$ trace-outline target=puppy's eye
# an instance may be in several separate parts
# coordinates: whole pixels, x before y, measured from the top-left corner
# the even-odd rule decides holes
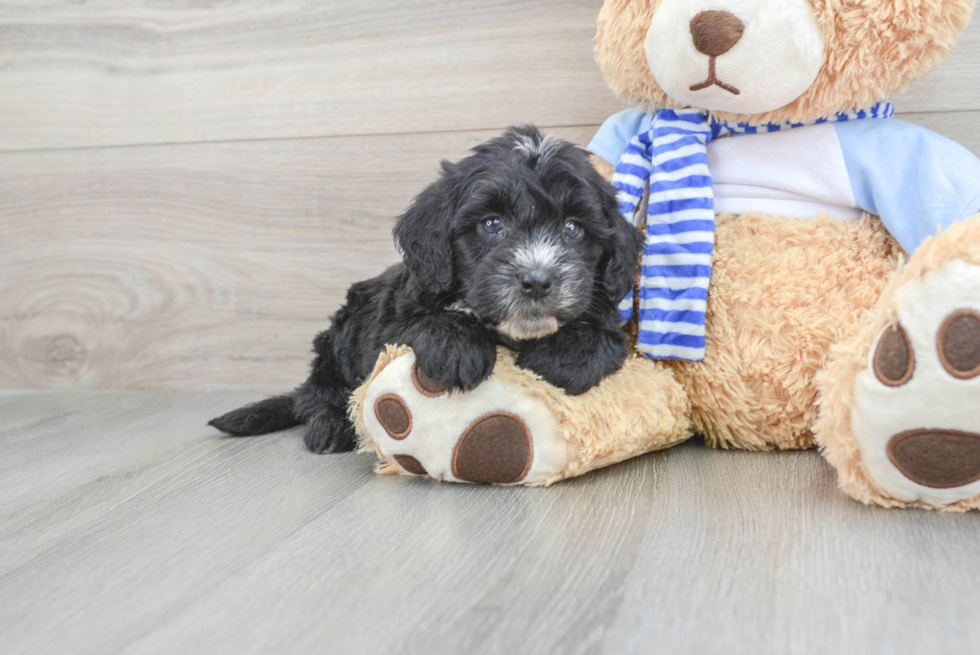
[[[581,238],[584,232],[580,225],[574,221],[570,220],[566,222],[564,229],[564,236],[570,240],[577,240]]]
[[[503,221],[499,218],[490,218],[482,221],[480,228],[484,234],[492,236],[500,235],[504,229]]]

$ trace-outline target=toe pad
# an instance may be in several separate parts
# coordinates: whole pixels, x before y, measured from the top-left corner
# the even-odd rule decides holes
[[[955,312],[948,317],[940,329],[938,347],[942,363],[948,372],[955,377],[961,379],[970,379],[980,376],[980,313],[967,309]]]
[[[533,460],[533,450],[530,433],[526,425],[518,416],[505,412],[497,412],[480,418],[461,436],[454,449],[452,467],[454,476],[464,481],[484,483],[514,483],[523,479],[531,467]]]
[[[405,403],[401,398],[393,394],[388,394],[379,398],[375,404],[375,414],[380,424],[392,439],[401,440],[407,437],[412,429],[412,416]]]

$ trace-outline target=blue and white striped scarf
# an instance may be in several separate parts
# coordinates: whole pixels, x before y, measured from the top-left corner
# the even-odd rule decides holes
[[[870,109],[840,114],[807,123],[770,124],[753,126],[743,123],[732,125],[709,118],[701,110],[661,110],[653,117],[651,129],[633,137],[616,168],[613,180],[624,217],[632,223],[648,182],[650,186],[645,247],[640,284],[638,349],[650,358],[701,361],[705,355],[705,316],[714,247],[715,218],[713,184],[707,161],[707,143],[720,136],[764,133],[815,124],[871,118],[889,118],[895,114],[891,104],[879,103]],[[634,295],[632,290],[620,306],[620,318],[624,323],[633,317]]]

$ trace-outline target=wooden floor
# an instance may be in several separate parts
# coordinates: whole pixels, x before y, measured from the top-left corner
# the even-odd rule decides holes
[[[0,651],[6,655],[48,653],[703,653],[980,653],[980,516],[866,509],[836,491],[831,468],[814,452],[763,455],[712,451],[692,443],[546,489],[478,487],[374,476],[368,455],[314,456],[305,452],[297,433],[238,440],[220,437],[203,424],[215,414],[256,396],[241,392],[0,392]]]

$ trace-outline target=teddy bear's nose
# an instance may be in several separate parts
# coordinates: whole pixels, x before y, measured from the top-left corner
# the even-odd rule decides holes
[[[695,47],[701,53],[713,57],[717,57],[725,54],[742,38],[745,27],[744,23],[736,16],[730,12],[717,10],[699,12],[692,20],[690,24],[690,29]]]

